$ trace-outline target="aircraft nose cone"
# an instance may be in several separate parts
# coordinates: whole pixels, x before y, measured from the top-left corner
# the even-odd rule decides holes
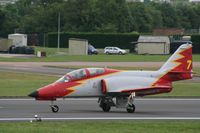
[[[35,92],[30,93],[28,96],[36,98],[39,96],[38,91],[33,91]]]

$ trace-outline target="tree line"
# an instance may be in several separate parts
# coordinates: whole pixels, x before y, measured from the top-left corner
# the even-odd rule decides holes
[[[199,29],[200,25],[200,4],[179,4],[175,5],[167,3],[158,3],[150,2],[146,3],[136,2],[126,2],[126,0],[20,0],[13,4],[9,4],[5,6],[0,6],[0,36],[7,36],[7,34],[15,32],[28,33],[42,33],[53,32],[57,31],[58,23],[58,15],[60,12],[61,20],[61,32],[99,32],[126,33],[135,32],[150,33],[155,28],[174,28],[195,29]]]

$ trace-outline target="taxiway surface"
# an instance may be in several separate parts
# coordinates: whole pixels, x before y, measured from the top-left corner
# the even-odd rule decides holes
[[[180,98],[182,99],[170,98],[137,98],[135,101],[136,109],[136,113],[127,113],[125,109],[116,109],[115,107],[111,108],[111,111],[106,113],[102,111],[97,102],[97,98],[83,99],[74,99],[71,98],[63,100],[59,100],[55,102],[60,108],[59,113],[52,113],[49,106],[50,102],[42,101],[36,101],[32,99],[0,99],[0,121],[21,119],[28,120],[35,117],[33,115],[37,115],[43,119],[57,120],[76,119],[168,119],[172,118],[177,119],[200,119],[200,99],[186,99]]]

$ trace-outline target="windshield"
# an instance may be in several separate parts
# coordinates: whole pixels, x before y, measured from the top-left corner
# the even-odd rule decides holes
[[[69,82],[69,78],[66,76],[64,76],[62,77],[55,82],[57,82],[62,83]]]

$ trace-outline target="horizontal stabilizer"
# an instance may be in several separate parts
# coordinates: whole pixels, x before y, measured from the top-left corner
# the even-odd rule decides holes
[[[173,74],[194,74],[194,72],[184,71],[181,72],[177,71],[172,71],[170,72],[168,73],[171,74],[169,73]]]

